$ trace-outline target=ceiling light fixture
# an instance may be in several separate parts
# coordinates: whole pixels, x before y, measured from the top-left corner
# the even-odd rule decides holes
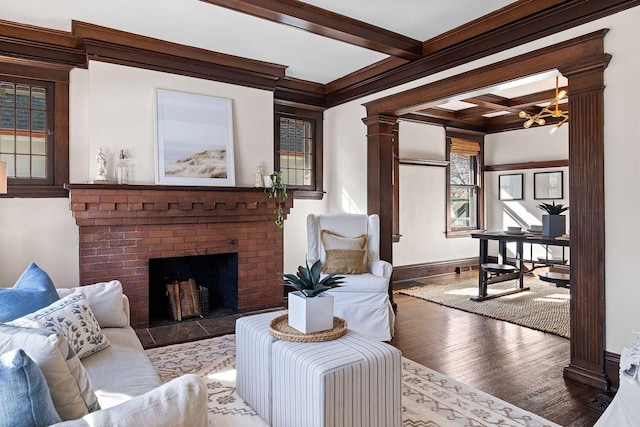
[[[550,133],[552,134],[565,123],[569,120],[568,111],[559,110],[559,101],[567,97],[567,92],[564,90],[559,91],[558,84],[558,78],[556,75],[556,96],[550,105],[546,106],[538,113],[533,116],[524,111],[520,111],[519,116],[520,118],[527,119],[523,124],[525,128],[530,128],[534,123],[542,126],[546,124],[545,117],[562,118],[551,130]]]

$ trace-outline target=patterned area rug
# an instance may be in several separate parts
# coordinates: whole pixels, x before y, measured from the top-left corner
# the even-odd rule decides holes
[[[557,425],[476,389],[472,388],[403,357],[402,364],[402,381],[403,427],[496,426],[557,426]],[[209,396],[209,425],[219,427],[245,427],[258,426],[263,427],[268,425],[235,393],[235,334],[226,336],[146,350],[148,356],[157,370],[162,381],[166,382],[183,374],[192,373],[200,375],[206,383]]]
[[[399,293],[419,298],[454,308],[554,334],[570,339],[570,298],[569,289],[555,287],[555,285],[545,283],[537,279],[527,277],[524,284],[532,290],[480,302],[471,301],[469,297],[478,295],[478,279],[472,279],[455,282],[415,286],[397,291]],[[489,285],[488,294],[494,294],[506,289],[513,289],[516,285],[516,280]]]

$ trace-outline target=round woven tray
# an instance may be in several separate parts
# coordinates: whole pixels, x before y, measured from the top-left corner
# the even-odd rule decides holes
[[[346,321],[338,317],[333,317],[333,329],[307,334],[305,334],[289,326],[288,321],[288,315],[284,314],[275,318],[270,322],[269,333],[276,338],[289,341],[300,342],[319,342],[333,340],[341,337],[347,333],[347,325]]]

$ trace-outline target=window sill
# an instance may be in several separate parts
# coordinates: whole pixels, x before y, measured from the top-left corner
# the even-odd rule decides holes
[[[41,185],[8,185],[8,193],[0,196],[0,198],[68,198],[68,191],[63,186]]]
[[[307,190],[292,190],[292,194],[294,199],[299,199],[318,200],[322,200],[325,193],[323,191]]]
[[[475,233],[481,230],[479,229],[466,229],[464,230],[447,231],[446,234],[446,238],[457,238],[470,237],[472,233]]]

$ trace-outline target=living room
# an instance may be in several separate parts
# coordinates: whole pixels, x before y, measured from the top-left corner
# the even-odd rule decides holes
[[[364,103],[440,80],[603,29],[610,29],[604,38],[605,52],[613,56],[604,74],[604,162],[606,194],[602,208],[606,213],[604,259],[606,263],[604,290],[606,295],[603,353],[596,356],[614,364],[632,339],[640,319],[635,306],[638,294],[628,277],[628,266],[634,263],[639,251],[632,243],[637,232],[628,226],[628,214],[638,202],[630,197],[635,191],[635,158],[639,148],[634,142],[639,107],[628,101],[637,90],[632,83],[640,65],[634,51],[639,13],[635,3],[610,1],[587,22],[576,21],[574,27],[557,33],[547,32],[525,43],[514,41],[510,48],[484,56],[479,55],[443,70],[332,106],[324,111],[323,160],[323,199],[295,199],[286,219],[283,234],[283,269],[287,272],[296,270],[306,249],[306,218],[309,213],[339,212],[368,213],[367,127],[361,122],[367,115]],[[97,173],[95,158],[98,148],[105,150],[109,167],[113,167],[122,148],[127,152],[132,184],[155,185],[154,95],[156,88],[232,99],[236,187],[253,187],[256,166],[261,163],[268,174],[274,169],[274,91],[157,70],[152,70],[100,60],[98,52],[87,60],[87,67],[72,67],[69,73],[69,182],[79,184],[91,183]],[[0,231],[9,243],[3,248],[0,276],[2,286],[11,286],[30,262],[35,261],[46,270],[58,286],[69,287],[80,285],[80,236],[66,197],[13,197],[11,183],[8,195],[0,198]],[[414,242],[402,226],[419,223],[425,212],[401,196],[402,208],[400,222],[402,238],[393,248],[393,264],[396,269],[419,263],[434,263],[477,256],[477,243],[471,239],[444,239],[445,217],[442,197],[429,213],[438,227]],[[66,37],[72,29],[70,19],[84,20],[70,9],[62,11],[40,2],[3,5],[3,19],[14,23],[54,29]],[[401,135],[416,134],[416,138],[431,138],[442,143],[431,153],[443,160],[445,132],[441,129],[415,130],[419,125],[400,122],[401,147],[409,147],[410,141]],[[401,170],[400,185],[415,183],[425,177],[412,177],[407,167]],[[434,252],[425,240],[453,246],[450,250]],[[136,33],[134,27],[108,25],[106,21],[88,23]],[[11,38],[16,26],[2,23],[3,35]],[[538,160],[556,159],[560,156],[540,152]],[[14,44],[4,54],[9,56],[17,49]],[[201,8],[215,8],[202,2]],[[495,186],[490,178],[487,185]]]

